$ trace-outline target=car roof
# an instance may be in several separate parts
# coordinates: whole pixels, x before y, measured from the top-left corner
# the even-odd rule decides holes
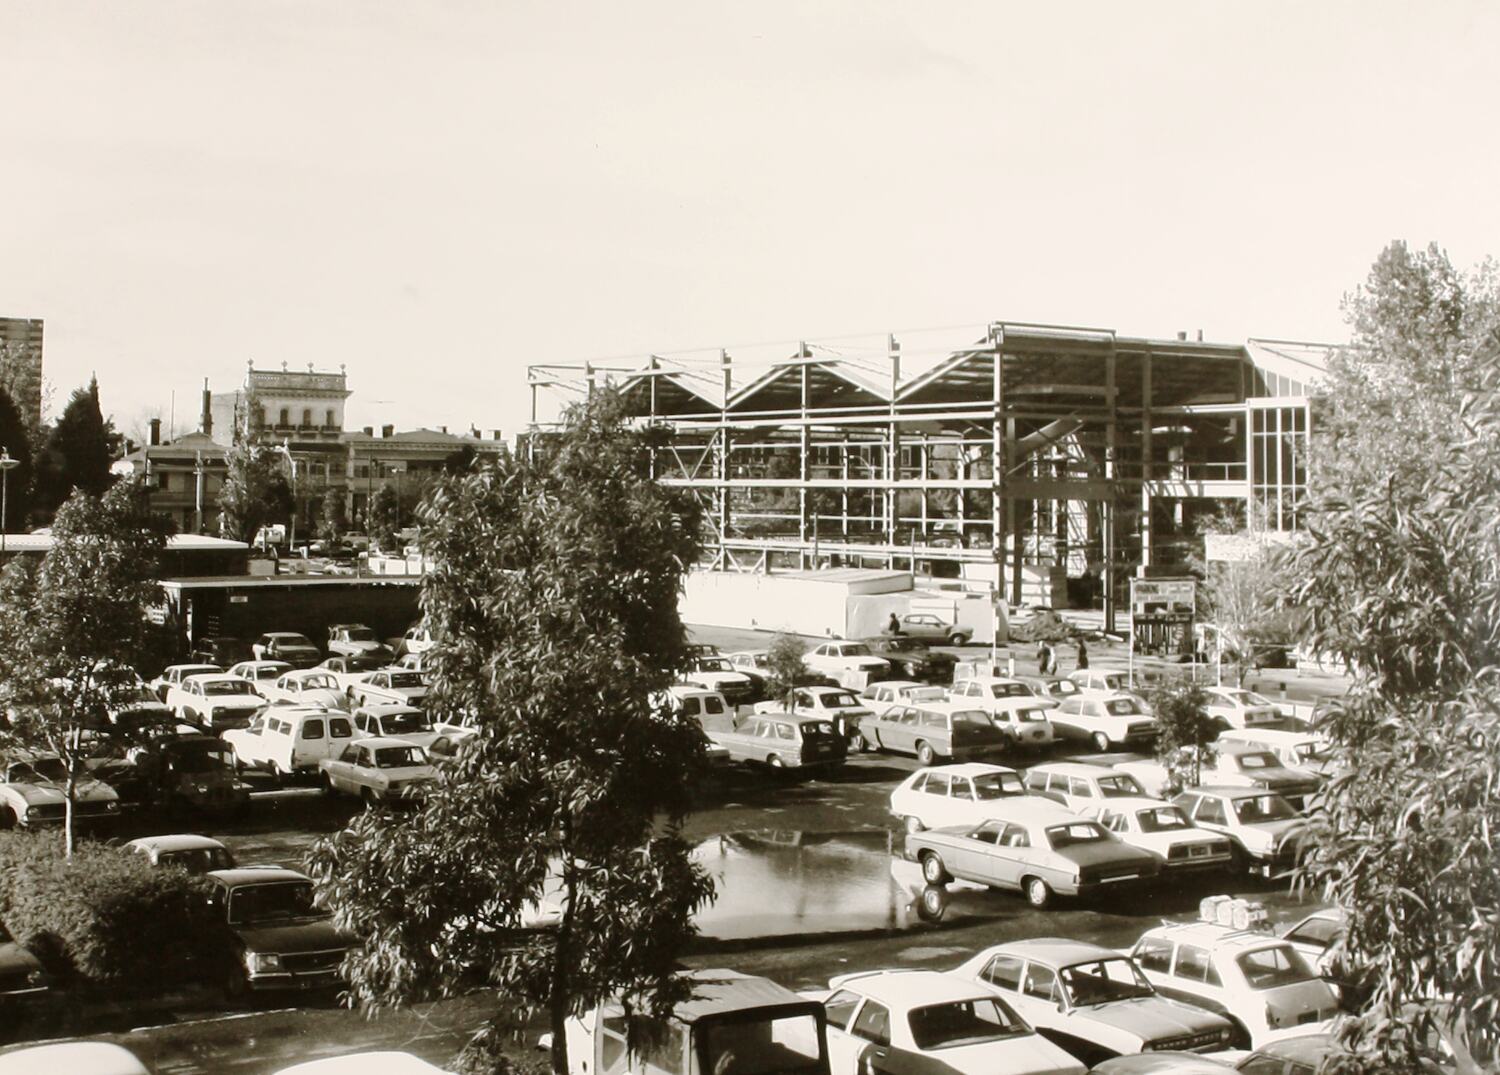
[[[1269,1042],[1258,1049],[1257,1053],[1295,1062],[1315,1068],[1324,1056],[1337,1048],[1333,1035],[1326,1033],[1314,1033],[1284,1038]]]
[[[1256,786],[1207,785],[1187,788],[1180,794],[1199,793],[1232,800],[1255,798],[1278,794],[1268,789]]]
[[[870,685],[873,687],[887,687],[898,690],[914,687],[925,688],[933,685],[916,681],[892,679],[878,681]]]
[[[269,632],[263,637],[274,638],[306,638],[301,632],[279,631],[281,632]]]
[[[1032,766],[1027,772],[1045,772],[1096,779],[1106,775],[1128,775],[1107,765],[1087,762],[1049,762]]]
[[[195,834],[171,834],[143,837],[132,840],[126,846],[161,852],[219,849],[225,846],[222,842],[212,838]]]
[[[170,671],[174,669],[203,668],[211,669],[216,672],[221,671],[220,666],[202,662],[188,662],[184,663],[176,664],[167,667],[166,671]]]
[[[1125,957],[1117,950],[1086,942],[1057,937],[1043,937],[1026,939],[997,945],[985,950],[984,955],[1008,954],[1041,961],[1058,966],[1066,966],[1081,962]]]
[[[1289,745],[1312,744],[1320,746],[1328,746],[1328,741],[1314,733],[1279,729],[1255,727],[1246,729],[1232,728],[1221,732],[1216,747],[1222,748],[1222,744],[1235,743],[1274,745]]]
[[[918,772],[925,772],[970,777],[994,773],[1017,773],[1017,770],[1004,766],[989,763],[969,762],[928,767]]]
[[[229,869],[209,871],[206,876],[221,881],[229,886],[292,881],[311,882],[311,878],[301,872],[278,866],[255,867],[246,866]]]
[[[986,820],[994,820],[1043,823],[1087,820],[1065,805],[1044,797],[1027,795],[1008,797],[986,802],[985,806]]]
[[[1232,755],[1255,754],[1275,754],[1268,745],[1235,740],[1229,740],[1215,743],[1215,749],[1221,755],[1228,754]]]
[[[353,741],[355,745],[376,748],[386,748],[391,747],[410,748],[413,744],[407,740],[391,737],[372,737]]]
[[[1184,923],[1166,922],[1147,931],[1143,936],[1152,936],[1209,948],[1227,947],[1243,950],[1274,946],[1288,947],[1290,943],[1278,935],[1257,930],[1237,930],[1231,927],[1207,922],[1196,921]]]
[[[217,670],[212,673],[204,673],[183,677],[183,682],[199,682],[203,683],[224,682],[232,682],[238,684],[244,681],[239,677]]]
[[[62,1072],[68,1075],[128,1075],[149,1071],[129,1049],[113,1043],[93,1041],[69,1041],[30,1046],[0,1054],[0,1071],[8,1075],[30,1075],[41,1072]]]
[[[1120,808],[1127,810],[1149,809],[1176,806],[1171,801],[1148,796],[1123,796],[1109,798],[1101,802],[1101,807]]]
[[[920,1006],[992,996],[970,980],[948,973],[926,970],[883,970],[838,977],[829,984],[834,988],[846,988],[891,1005]]]
[[[396,715],[412,713],[421,715],[425,715],[425,711],[419,707],[404,703],[373,703],[361,706],[356,712],[364,712],[373,716],[379,716]]]

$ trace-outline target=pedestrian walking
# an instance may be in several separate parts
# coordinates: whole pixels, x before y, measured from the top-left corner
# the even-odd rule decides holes
[[[1077,669],[1087,669],[1089,666],[1089,661],[1087,648],[1084,639],[1080,637],[1077,642]]]
[[[888,633],[892,635],[899,635],[902,631],[901,625],[898,617],[894,611],[890,613],[887,628]]]
[[[1040,649],[1039,670],[1042,675],[1054,675],[1057,670],[1057,661],[1055,649],[1049,641],[1043,640]]]
[[[1045,640],[1040,640],[1038,646],[1036,658],[1038,667],[1039,674],[1043,675],[1047,674],[1047,645]]]

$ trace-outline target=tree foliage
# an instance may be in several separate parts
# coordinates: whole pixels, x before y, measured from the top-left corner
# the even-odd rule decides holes
[[[225,451],[225,476],[216,501],[220,514],[220,530],[223,537],[251,543],[264,525],[289,520],[292,509],[292,495],[283,458],[275,449],[260,443],[261,409],[253,397],[247,401],[244,413],[236,413],[230,446]]]
[[[133,699],[140,683],[134,668],[151,649],[154,638],[145,610],[160,598],[159,565],[167,534],[166,520],[152,514],[138,481],[116,483],[100,499],[78,489],[58,511],[52,526],[53,544],[39,563],[32,557],[15,557],[0,575],[0,702],[11,719],[0,750],[29,749],[58,755],[68,770],[65,846],[70,857],[73,846],[73,805],[78,784],[85,776],[84,730],[108,725],[110,715]]]
[[[0,385],[0,447],[19,463],[8,472],[5,491],[6,507],[5,516],[0,525],[9,532],[23,530],[28,517],[33,476],[31,437],[27,424],[4,387]]]
[[[1213,745],[1220,729],[1207,712],[1209,697],[1205,689],[1188,677],[1180,676],[1162,681],[1147,692],[1147,700],[1159,725],[1159,731],[1155,746],[1157,758],[1167,772],[1166,795],[1174,795],[1186,787],[1200,785],[1203,766],[1213,766],[1217,755]]]
[[[1287,535],[1269,532],[1261,519],[1253,515],[1247,524],[1242,514],[1227,509],[1207,518],[1201,528],[1201,535],[1234,535],[1244,557],[1237,560],[1207,560],[1206,551],[1189,556],[1189,566],[1200,578],[1197,595],[1197,619],[1210,624],[1219,631],[1218,654],[1210,649],[1209,660],[1219,657],[1228,664],[1238,684],[1253,665],[1258,645],[1288,645],[1291,641],[1283,599],[1287,547],[1277,541]]]
[[[1416,1071],[1415,1049],[1434,1028],[1457,1046],[1460,1070],[1495,1070],[1500,1036],[1500,661],[1500,349],[1494,336],[1471,338],[1472,321],[1491,305],[1491,292],[1467,293],[1435,250],[1418,259],[1394,246],[1378,262],[1356,308],[1356,333],[1391,370],[1336,371],[1329,387],[1339,446],[1353,457],[1312,471],[1321,483],[1308,545],[1297,552],[1293,598],[1309,612],[1311,643],[1357,670],[1352,692],[1323,724],[1342,774],[1331,782],[1316,820],[1321,836],[1307,880],[1322,884],[1349,916],[1345,959],[1368,970],[1374,994],[1369,1015],[1350,1030],[1350,1044],[1366,1070]],[[1383,408],[1399,421],[1362,429],[1352,417]],[[1361,486],[1350,475],[1389,469]],[[1428,391],[1427,400],[1396,398]]]
[[[329,544],[335,544],[347,527],[344,498],[341,490],[330,489],[321,496],[317,528],[317,537],[322,541]]]
[[[121,438],[101,412],[97,378],[91,378],[89,384],[74,391],[68,403],[49,433],[41,458],[37,460],[34,499],[38,508],[49,513],[55,510],[77,489],[97,498],[115,480],[110,468],[120,449]]]
[[[767,676],[766,689],[769,696],[781,700],[790,711],[794,688],[807,681],[808,671],[805,661],[806,644],[802,638],[789,632],[780,632],[774,636],[767,653]]]
[[[423,551],[433,562],[422,583],[425,621],[443,643],[432,652],[434,714],[475,728],[420,809],[410,816],[370,810],[315,850],[311,867],[339,924],[366,938],[347,966],[353,1000],[372,1007],[458,990],[483,979],[526,1012],[546,1011],[554,1033],[554,1068],[567,1068],[564,1019],[617,992],[653,1013],[663,1013],[684,989],[672,967],[694,929],[689,916],[713,891],[676,827],[688,807],[690,782],[704,764],[702,731],[659,701],[687,658],[677,602],[683,571],[699,552],[696,504],[640,474],[639,436],[627,428],[616,396],[602,391],[567,416],[566,431],[527,459],[506,458],[439,479],[421,510]],[[559,910],[555,928],[526,929],[526,912],[550,891]]]
[[[369,499],[366,514],[365,526],[372,542],[383,551],[389,552],[395,549],[400,505],[398,494],[392,485],[382,485]]]

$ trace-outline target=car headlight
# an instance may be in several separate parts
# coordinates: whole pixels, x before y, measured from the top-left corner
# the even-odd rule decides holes
[[[40,968],[35,968],[29,972],[26,978],[27,985],[38,986],[46,983],[46,973]]]
[[[120,807],[118,800],[110,800],[104,805],[107,812],[117,812]]]
[[[247,952],[245,958],[245,965],[251,974],[262,973],[281,972],[283,968],[279,954],[275,953]]]

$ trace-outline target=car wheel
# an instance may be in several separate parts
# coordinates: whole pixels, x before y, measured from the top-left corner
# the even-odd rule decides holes
[[[1052,891],[1045,881],[1039,878],[1031,877],[1024,882],[1024,889],[1027,900],[1034,908],[1043,909],[1049,906],[1052,900]]]
[[[948,641],[949,645],[955,647],[959,647],[967,644],[967,637],[958,633],[954,633],[949,636]]]
[[[867,750],[867,745],[862,734],[855,732],[848,737],[847,753],[852,755],[863,753]]]
[[[922,891],[919,897],[917,908],[919,918],[925,921],[938,921],[942,919],[947,907],[948,897],[945,889],[936,885],[927,885]]]
[[[939,855],[933,852],[925,852],[921,858],[921,867],[924,880],[933,885],[940,885],[948,881],[950,877]]]
[[[232,1004],[242,1003],[249,993],[248,984],[242,972],[236,969],[228,972],[224,980],[223,991],[226,1001]]]
[[[919,741],[916,745],[916,756],[919,762],[924,766],[930,766],[936,761],[936,753],[930,744],[925,741]]]
[[[336,793],[336,789],[330,773],[325,770],[321,774],[320,780],[323,793],[327,796],[333,797]]]
[[[1111,748],[1111,743],[1107,735],[1102,732],[1097,732],[1092,735],[1093,744],[1097,751],[1102,752],[1108,752]]]
[[[373,789],[369,787],[364,787],[361,791],[361,798],[366,808],[374,808],[379,805],[379,801]]]
[[[269,769],[273,781],[278,787],[284,784],[289,780],[289,775],[280,767],[279,763],[273,760],[269,764]]]
[[[925,826],[919,818],[913,815],[907,815],[904,819],[904,828],[907,833],[918,833],[924,830]]]

